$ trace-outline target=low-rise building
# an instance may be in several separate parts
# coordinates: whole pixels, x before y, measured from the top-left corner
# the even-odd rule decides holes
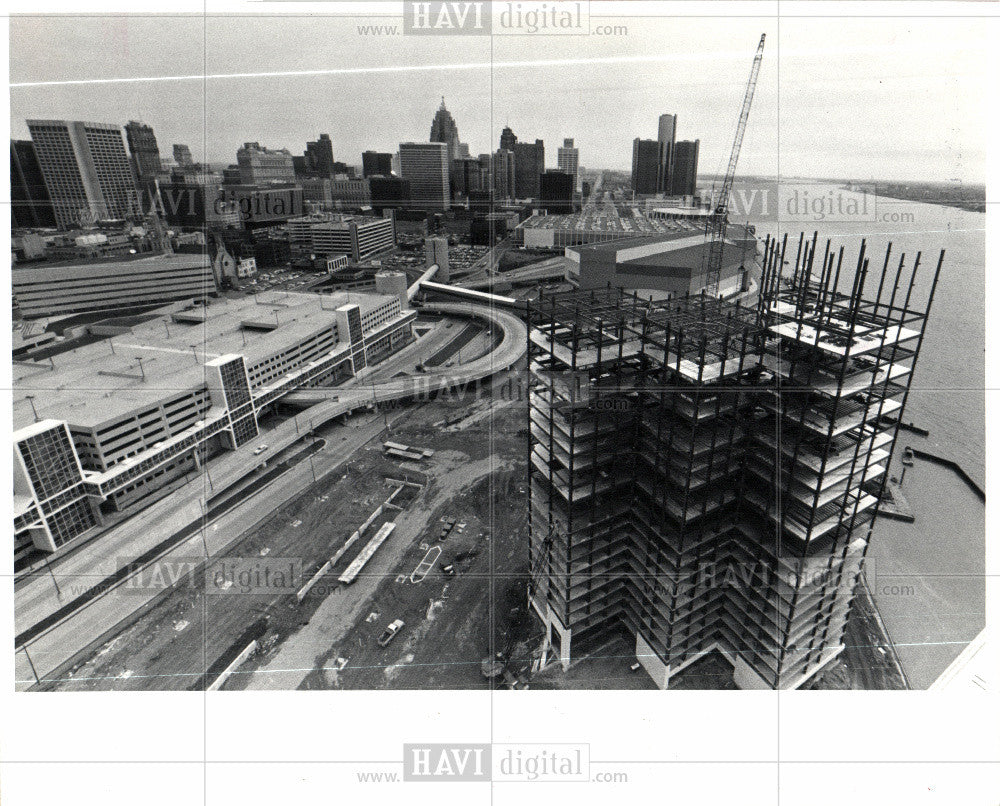
[[[209,257],[203,254],[159,254],[131,259],[89,263],[16,265],[12,270],[13,294],[23,315],[27,318],[105,311],[182,300],[203,299],[217,290]]]
[[[410,341],[415,313],[405,308],[398,295],[352,294],[314,295],[276,292],[206,305],[176,305],[164,315],[131,326],[112,341],[80,345],[71,356],[36,365],[21,360],[14,365],[14,506],[15,560],[35,551],[53,552],[99,525],[103,514],[126,507],[188,472],[197,472],[210,457],[226,450],[235,450],[258,437],[258,418],[270,412],[281,397],[303,387],[337,384],[378,362]]]
[[[568,247],[564,254],[570,260],[567,279],[582,289],[617,288],[678,296],[701,293],[709,285],[706,278],[710,245],[703,232],[690,232],[626,239]],[[756,244],[751,234],[745,239],[740,228],[741,240],[727,239],[723,247],[718,293],[727,296],[746,290],[756,258]]]

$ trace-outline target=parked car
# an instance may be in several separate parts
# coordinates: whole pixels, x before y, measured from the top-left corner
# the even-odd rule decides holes
[[[387,646],[404,627],[405,625],[404,621],[400,619],[396,619],[388,625],[388,626],[382,633],[377,640],[378,644],[383,647]]]

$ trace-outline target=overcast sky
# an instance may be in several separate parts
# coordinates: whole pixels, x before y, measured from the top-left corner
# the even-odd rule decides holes
[[[81,119],[123,124],[137,118],[153,126],[163,155],[170,156],[172,142],[188,143],[197,158],[233,163],[238,145],[250,139],[301,154],[306,141],[328,131],[338,160],[358,165],[363,149],[395,150],[400,142],[426,139],[442,94],[473,154],[496,149],[502,126],[510,125],[520,140],[545,139],[547,164],[552,168],[563,137],[574,137],[584,167],[630,169],[633,137],[655,138],[659,113],[679,115],[678,139],[701,139],[701,173],[724,170],[755,46],[762,31],[769,37],[740,163],[740,173],[821,177],[985,181],[984,89],[987,39],[975,19],[782,19],[779,32],[773,19],[623,19],[628,35],[454,37],[374,36],[358,33],[365,20],[324,17],[192,17],[10,18],[10,82],[28,82],[392,67],[392,71],[302,76],[262,76],[11,88],[12,137],[27,137],[27,118]],[[572,64],[509,66],[506,62],[570,60]],[[413,69],[458,64],[452,69]]]

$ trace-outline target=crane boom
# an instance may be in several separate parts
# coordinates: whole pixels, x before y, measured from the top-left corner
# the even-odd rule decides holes
[[[710,239],[708,262],[706,273],[706,292],[711,296],[717,295],[719,291],[726,227],[728,219],[728,206],[737,164],[762,59],[766,34],[762,34],[757,49],[746,88],[737,128],[721,191],[709,221]]]

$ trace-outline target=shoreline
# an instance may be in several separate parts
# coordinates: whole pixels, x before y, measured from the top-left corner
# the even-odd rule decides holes
[[[890,189],[884,188],[876,185],[859,185],[855,187],[848,185],[838,185],[839,189],[850,192],[870,194],[879,198],[933,205],[961,210],[965,212],[985,214],[986,210],[986,200],[934,199],[909,195],[898,191],[894,192]]]

